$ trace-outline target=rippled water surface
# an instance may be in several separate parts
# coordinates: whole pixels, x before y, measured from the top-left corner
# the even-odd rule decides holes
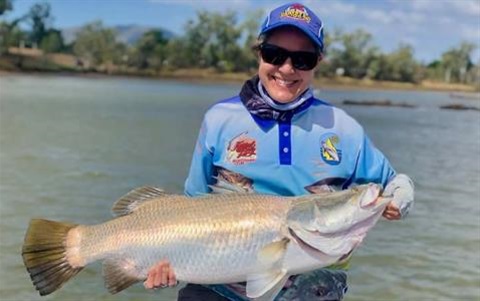
[[[37,217],[86,223],[96,223],[109,219],[111,206],[115,200],[134,187],[149,184],[162,187],[171,192],[181,192],[202,115],[214,101],[237,94],[240,85],[203,84],[141,79],[16,76],[1,75],[0,87],[0,300],[175,300],[176,289],[168,289],[161,292],[146,292],[140,284],[112,297],[103,286],[100,264],[90,265],[60,291],[41,299],[33,288],[21,260],[20,252],[24,234],[30,218]],[[409,174],[416,182],[416,204],[411,216],[400,222],[381,221],[372,231],[354,257],[349,276],[350,289],[345,300],[480,300],[480,113],[475,111],[447,111],[438,109],[439,105],[453,103],[480,106],[479,101],[451,99],[448,93],[389,91],[343,91],[326,89],[319,92],[319,97],[342,107],[361,122],[374,142],[388,157],[398,171]],[[343,99],[360,100],[378,100],[389,99],[395,102],[415,104],[416,108],[342,106]]]

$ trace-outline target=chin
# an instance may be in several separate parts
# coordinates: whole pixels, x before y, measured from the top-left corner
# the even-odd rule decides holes
[[[295,99],[295,95],[286,95],[282,93],[282,94],[271,95],[274,100],[281,103],[287,103],[291,102]]]

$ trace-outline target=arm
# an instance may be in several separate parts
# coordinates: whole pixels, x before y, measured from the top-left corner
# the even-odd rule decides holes
[[[385,189],[383,195],[386,196],[392,196],[393,200],[387,207],[384,213],[384,217],[388,219],[398,219],[406,217],[413,206],[414,200],[414,186],[413,182],[407,175],[403,174],[398,174],[390,180]]]
[[[188,196],[196,196],[210,192],[209,191],[208,185],[213,184],[212,180],[213,178],[213,158],[214,148],[209,146],[207,143],[207,127],[205,119],[201,127],[196,144],[193,155],[188,176],[185,182],[185,194]]]

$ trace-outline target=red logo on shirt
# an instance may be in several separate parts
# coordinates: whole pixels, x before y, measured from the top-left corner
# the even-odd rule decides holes
[[[256,140],[246,136],[246,133],[242,133],[230,141],[227,147],[227,160],[232,163],[236,165],[240,165],[253,162],[256,160]]]

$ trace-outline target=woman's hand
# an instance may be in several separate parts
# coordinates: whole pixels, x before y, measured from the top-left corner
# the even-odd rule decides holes
[[[177,286],[177,282],[176,277],[174,273],[173,268],[171,268],[170,263],[166,260],[162,260],[152,267],[150,269],[146,280],[144,283],[144,287],[147,289],[154,289]]]
[[[401,218],[401,214],[399,208],[391,201],[386,207],[382,215],[387,219],[390,220],[398,220]]]

